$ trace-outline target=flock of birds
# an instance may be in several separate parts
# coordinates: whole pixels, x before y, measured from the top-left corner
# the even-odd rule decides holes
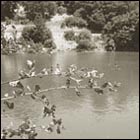
[[[44,131],[48,133],[51,133],[55,131],[56,129],[57,134],[60,134],[62,129],[65,129],[63,125],[62,124],[62,118],[59,118],[57,119],[55,111],[56,111],[56,107],[53,103],[53,105],[51,105],[49,100],[47,99],[46,95],[38,96],[38,92],[40,91],[40,87],[39,85],[35,85],[35,88],[33,92],[30,96],[33,100],[41,101],[41,103],[43,103],[43,113],[42,117],[43,119],[48,116],[49,117],[51,117],[52,121],[46,126],[42,125],[37,127],[35,124],[31,123],[32,121],[29,119],[27,119],[20,124],[17,129],[13,129],[12,126],[8,126],[7,128],[2,129],[1,135],[1,139],[5,139],[15,137],[13,136],[17,136],[21,138],[35,139],[37,137],[38,133],[37,131],[39,130]],[[5,99],[4,104],[10,109],[14,109],[14,103],[6,100]],[[17,84],[18,86],[18,83]]]
[[[81,82],[87,79],[87,80],[88,81],[84,88],[93,89],[98,94],[102,95],[103,94],[105,89],[108,89],[108,91],[115,92],[117,91],[117,88],[121,86],[121,83],[117,82],[112,83],[108,81],[104,82],[103,84],[99,86],[96,79],[100,79],[104,77],[104,73],[100,73],[94,68],[84,68],[78,69],[76,65],[73,64],[68,67],[66,72],[63,72],[59,64],[56,65],[56,69],[51,66],[49,69],[43,68],[40,72],[36,74],[35,68],[35,64],[36,64],[35,60],[31,61],[32,60],[27,60],[27,64],[28,72],[24,71],[26,70],[21,70],[19,73],[19,79],[11,82],[9,82],[9,85],[15,88],[15,89],[12,93],[15,99],[19,96],[26,96],[25,87],[22,83],[21,80],[28,78],[37,77],[41,78],[48,75],[56,75],[61,76],[66,78],[66,81],[65,86],[67,89],[71,88],[71,84],[73,80],[75,82],[74,91],[78,97],[81,95],[80,88],[82,87]],[[55,127],[56,127],[56,131],[59,135],[61,132],[61,127],[63,130],[64,126],[62,124],[62,118],[56,119],[55,110],[56,112],[56,106],[54,105],[50,105],[50,102],[45,95],[39,96],[38,94],[41,90],[40,85],[35,85],[35,87],[33,90],[28,86],[27,85],[27,90],[31,92],[30,97],[34,100],[38,100],[42,102],[44,107],[43,108],[43,114],[42,118],[43,118],[47,117],[45,116],[52,117],[52,122],[47,126],[40,126],[41,129],[47,132],[53,132]],[[27,135],[28,139],[35,139],[35,138],[38,134],[36,131],[36,127],[35,125],[31,125],[31,123],[29,120],[25,120],[18,128],[19,129],[14,130],[11,128],[3,129],[1,134],[1,139],[5,139],[8,137],[18,136],[23,137],[23,135]],[[8,99],[9,95],[7,92],[4,96],[5,96],[4,103],[4,105],[6,105],[8,109],[14,109],[15,105],[14,102],[10,102]],[[5,112],[5,109],[3,109],[3,112]]]

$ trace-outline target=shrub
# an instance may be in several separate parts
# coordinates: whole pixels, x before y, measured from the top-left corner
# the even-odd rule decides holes
[[[19,22],[24,25],[29,23],[30,22],[29,19],[23,19]]]
[[[92,35],[90,31],[85,29],[86,30],[81,31],[78,37],[77,38],[77,42],[79,42],[81,40],[87,40],[91,41]]]
[[[80,8],[78,9],[74,12],[74,16],[79,17],[83,17],[83,16],[85,13],[85,9],[84,8]]]
[[[63,14],[67,12],[67,9],[65,7],[61,6],[60,5],[57,9],[58,14],[62,15]]]
[[[22,32],[22,36],[24,39],[29,41],[31,38],[32,34],[34,31],[34,27],[24,27],[23,31]]]
[[[71,31],[66,31],[64,32],[64,36],[66,40],[71,40],[71,41],[75,39],[75,34],[73,30],[69,30]]]
[[[38,52],[42,49],[41,45],[42,46],[46,48],[50,48],[55,49],[56,47],[52,39],[52,35],[50,30],[44,26],[44,28],[39,23],[35,25],[37,26],[35,27],[25,27],[23,30],[22,34],[23,38],[27,41],[26,42],[30,41],[29,42],[32,40],[32,42],[33,42],[31,46],[33,48],[29,49],[32,51],[30,52],[33,52],[32,49],[36,51],[37,52]]]
[[[52,39],[47,39],[46,41],[45,39],[44,46],[46,48],[50,48],[55,49],[56,47],[56,46]]]
[[[63,23],[62,23],[61,27],[65,27],[65,26],[69,27],[73,27],[78,26],[76,27],[82,28],[87,26],[87,22],[83,19],[79,17],[68,17],[68,19],[67,17]]]
[[[35,44],[36,43],[40,43],[44,44],[45,40],[53,38],[52,37],[51,31],[47,28],[46,30],[46,27],[43,31],[39,30],[35,27],[25,27],[23,30],[22,35],[25,40],[30,41],[28,40],[33,40]]]
[[[5,17],[5,19],[6,25],[7,25],[11,24],[11,20],[7,17]]]
[[[91,42],[88,40],[80,40],[77,47],[78,50],[89,50],[93,48]]]
[[[15,15],[15,12],[14,11],[17,7],[17,2],[15,1],[1,1],[1,20],[4,20],[2,21],[7,20],[4,18],[8,17],[9,19],[13,19]]]

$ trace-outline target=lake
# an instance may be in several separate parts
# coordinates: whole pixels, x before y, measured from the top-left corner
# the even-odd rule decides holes
[[[116,81],[122,83],[117,92],[106,92],[102,95],[98,95],[91,89],[81,89],[81,97],[76,96],[73,89],[52,91],[44,93],[53,105],[54,104],[57,106],[56,111],[56,116],[63,119],[63,124],[65,128],[59,136],[56,132],[49,134],[45,132],[39,131],[39,134],[37,138],[48,139],[56,138],[58,139],[71,138],[106,139],[114,139],[114,138],[118,139],[122,138],[129,139],[134,138],[139,138],[139,53],[127,52],[114,52],[90,53],[65,52],[59,52],[50,56],[46,54],[19,54],[7,56],[1,56],[1,82],[18,78],[18,72],[22,69],[26,68],[26,60],[29,59],[31,60],[36,59],[36,70],[37,72],[41,71],[44,67],[48,68],[52,65],[55,66],[58,62],[64,71],[68,65],[75,64],[79,67],[94,67],[100,72],[104,72],[105,76],[97,82],[101,84],[106,81],[110,81],[112,82]],[[15,110],[8,110],[4,104],[1,104],[1,110],[5,109],[7,111],[5,113],[1,112],[1,128],[6,127],[12,121],[15,127],[19,125],[25,117],[29,117],[37,126],[43,125],[47,125],[51,118],[42,118],[42,113],[43,105],[39,102],[33,100],[28,96],[20,98],[22,97],[13,100],[15,103]],[[34,78],[21,81],[24,85],[28,85],[33,89],[35,84],[40,84],[42,89],[53,87],[57,87],[65,84],[65,79],[61,77],[53,76],[41,78]],[[6,93],[11,93],[13,89],[7,85],[1,86],[1,98]],[[119,69],[115,68],[115,64],[119,65]]]

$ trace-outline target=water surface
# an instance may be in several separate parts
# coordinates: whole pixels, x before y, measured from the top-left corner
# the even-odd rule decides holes
[[[118,90],[118,92],[114,92],[110,93],[108,92],[103,95],[98,95],[92,90],[85,89],[81,90],[82,97],[77,97],[72,89],[69,89],[66,93],[64,90],[54,91],[49,92],[45,93],[50,101],[57,106],[56,116],[63,118],[63,123],[66,129],[62,131],[61,135],[57,135],[56,132],[49,134],[44,132],[40,132],[37,138],[47,139],[48,138],[56,138],[60,139],[67,138],[91,138],[95,139],[106,138],[139,138],[139,53],[127,53],[122,52],[112,53],[81,53],[71,52],[65,53],[62,52],[49,56],[45,54],[35,55],[29,54],[5,56],[1,56],[1,81],[3,82],[9,80],[14,79],[18,77],[18,71],[22,69],[26,68],[26,59],[35,59],[37,63],[36,66],[36,71],[39,72],[42,68],[46,67],[47,68],[58,63],[59,63],[63,70],[71,64],[75,64],[79,67],[95,67],[100,72],[104,72],[105,74],[104,78],[98,82],[101,84],[105,81],[109,81],[114,82],[114,81],[121,82],[122,86]],[[25,117],[29,117],[38,125],[47,125],[49,118],[42,119],[42,109],[43,107],[41,103],[34,101],[29,97],[23,97],[25,98],[14,99],[16,104],[15,109],[10,111],[2,104],[2,109],[6,109],[5,113],[1,112],[1,126],[2,128],[8,125],[12,120],[15,126],[19,125]],[[28,85],[32,88],[34,88],[34,85],[39,83],[42,89],[64,85],[66,79],[58,77],[46,77],[41,79],[35,78],[22,81],[24,85]],[[13,89],[7,85],[1,86],[1,96],[3,97],[4,93],[10,93]],[[115,64],[119,65],[120,69],[115,69]]]

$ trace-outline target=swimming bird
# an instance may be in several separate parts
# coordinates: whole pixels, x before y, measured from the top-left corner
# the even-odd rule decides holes
[[[24,87],[22,83],[18,80],[16,81],[9,82],[9,85],[13,87],[19,88],[23,90],[24,90]]]
[[[24,89],[24,87],[22,83],[20,82],[22,81],[18,81],[15,87],[18,88],[22,89],[23,91]]]
[[[59,134],[61,133],[60,129],[60,125],[57,125],[56,131],[58,135]]]
[[[5,101],[4,100],[4,104],[10,109],[14,109],[14,103],[13,102]]]
[[[109,87],[109,91],[113,92],[117,92],[117,89],[115,89],[111,87]]]
[[[10,129],[8,130],[9,134],[9,137],[12,138],[14,136],[21,136],[21,133],[17,130]]]
[[[31,129],[30,128],[31,121],[29,120],[24,120],[21,125],[19,125],[18,129],[20,133],[25,133],[29,130],[27,129]]]
[[[46,68],[44,68],[40,73],[44,75],[48,75],[48,72]]]
[[[10,94],[6,93],[4,95],[6,98],[10,96],[8,95]]]
[[[59,119],[55,122],[59,125],[63,124],[62,123],[62,118]]]
[[[17,89],[13,91],[13,94],[15,98],[18,96],[24,96],[25,94],[24,90],[22,89]]]
[[[47,132],[51,132],[49,133],[53,132],[53,130],[52,126],[48,125],[47,129],[44,130]]]
[[[19,78],[22,79],[29,78],[31,75],[22,70],[17,74],[19,74]]]
[[[94,91],[99,94],[103,94],[104,92],[102,88],[98,87],[97,87],[93,89],[95,90]]]
[[[28,139],[35,139],[35,137],[39,134],[34,131],[30,131],[30,133],[28,135]]]
[[[31,61],[32,60],[27,60],[27,66],[30,71],[35,65],[35,60]]]
[[[104,73],[101,73],[97,76],[100,78],[102,78],[104,75]]]
[[[116,88],[121,86],[121,83],[120,82],[116,82],[115,80],[114,84],[114,88],[115,86]]]
[[[100,87],[105,88],[108,86],[108,82],[106,82]]]
[[[98,71],[93,69],[92,71],[88,71],[86,72],[88,73],[84,74],[85,78],[96,77],[97,77],[97,73]]]
[[[117,90],[113,88],[115,87],[119,87],[120,85],[120,83],[114,82],[114,86],[111,82],[106,82],[100,87],[104,88],[108,87],[109,92],[110,91],[112,91],[116,92]]]
[[[28,87],[26,87],[28,91],[31,91],[31,89],[29,85],[26,86]]]
[[[93,79],[91,79],[93,78],[89,79],[88,83],[90,88],[94,87],[93,86]]]
[[[57,66],[54,72],[54,74],[59,75],[61,75],[61,70],[59,64],[57,64]]]
[[[76,82],[78,86],[80,86],[80,82],[84,80],[82,79],[77,79],[73,77],[71,77],[69,78]]]
[[[19,81],[18,79],[17,81],[15,81],[9,82],[9,85],[13,87],[17,87],[16,86]]]
[[[54,118],[55,118],[55,114],[54,111],[56,110],[56,106],[54,105],[52,105],[51,108],[49,108],[46,106],[44,106],[43,111],[43,118],[47,116],[46,115],[50,116],[50,115]]]
[[[1,138],[2,139],[7,139],[7,137],[8,133],[6,129],[2,129]]]
[[[68,89],[69,88],[71,81],[70,83],[70,79],[69,77],[66,81],[66,85]]]
[[[35,92],[33,92],[30,96],[33,100],[37,99],[37,96]]]
[[[75,91],[77,96],[80,96],[80,92],[77,87],[75,87]]]
[[[42,95],[41,100],[42,98],[43,103],[48,106],[50,104],[49,101],[45,95]]]
[[[40,85],[35,85],[35,92],[39,92],[41,88]]]

